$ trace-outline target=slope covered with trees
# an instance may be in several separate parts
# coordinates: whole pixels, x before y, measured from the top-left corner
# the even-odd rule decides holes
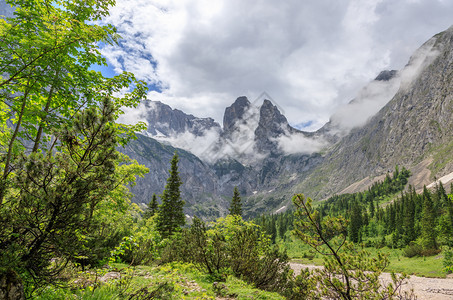
[[[368,247],[380,248],[385,247],[404,250],[404,255],[408,257],[419,256],[428,256],[439,253],[442,248],[447,249],[453,246],[452,234],[453,224],[453,195],[447,193],[442,183],[438,183],[432,190],[424,188],[422,193],[417,193],[413,187],[406,185],[410,174],[404,167],[400,172],[397,167],[392,176],[387,175],[384,181],[375,183],[367,191],[350,194],[335,195],[326,200],[316,204],[318,222],[328,218],[342,217],[346,220],[345,234],[350,242],[361,243]],[[282,244],[294,228],[293,224],[294,220],[293,211],[277,215],[263,216],[255,220],[271,236],[272,240]]]

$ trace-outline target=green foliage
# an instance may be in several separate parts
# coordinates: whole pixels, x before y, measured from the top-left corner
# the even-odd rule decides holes
[[[411,258],[417,256],[422,256],[423,252],[423,247],[416,243],[412,242],[410,244],[403,249],[403,255],[406,257]]]
[[[143,216],[146,220],[147,219],[155,215],[158,211],[158,205],[157,198],[156,194],[153,194],[151,201],[148,203],[147,208]]]
[[[76,259],[83,254],[79,252],[90,237],[96,206],[108,196],[118,183],[116,173],[116,167],[119,157],[115,149],[117,133],[112,125],[114,108],[107,98],[100,109],[90,108],[83,111],[76,116],[73,126],[66,126],[57,134],[60,138],[60,152],[49,152],[45,155],[38,152],[20,158],[17,163],[20,167],[10,183],[11,188],[2,207],[1,226],[1,254],[2,266],[26,271],[35,281],[52,278],[65,263],[66,259]],[[63,258],[60,263],[50,264],[50,260],[55,257]]]
[[[0,85],[1,89],[0,116],[1,131],[0,138],[0,278],[7,270],[15,270],[24,279],[28,293],[45,282],[54,281],[68,260],[89,264],[98,263],[107,256],[111,247],[116,244],[127,231],[126,226],[115,226],[110,222],[117,221],[123,225],[128,222],[124,219],[129,203],[129,195],[125,185],[134,180],[136,175],[142,176],[147,170],[117,152],[116,147],[124,144],[144,125],[130,126],[115,123],[123,106],[129,107],[136,106],[145,95],[146,87],[144,83],[136,80],[132,74],[126,73],[110,78],[104,78],[101,73],[89,69],[94,64],[105,65],[106,61],[101,55],[98,48],[100,43],[116,43],[118,37],[112,25],[94,25],[96,21],[107,15],[109,6],[115,1],[63,1],[10,0],[6,2],[15,7],[15,18],[0,19]],[[111,213],[111,221],[104,216]]]
[[[162,246],[162,239],[156,227],[155,217],[150,217],[152,218],[142,220],[139,224],[134,226],[129,236],[125,236],[120,244],[113,249],[110,254],[111,256],[110,262],[120,261],[129,263],[131,265],[146,265],[160,258],[160,253]]]
[[[443,261],[444,271],[449,274],[452,273],[453,273],[453,252],[451,248],[450,248],[444,252],[444,257]]]
[[[292,283],[292,272],[289,267],[287,255],[271,245],[269,238],[263,234],[258,226],[252,223],[243,221],[241,217],[234,215],[230,215],[225,218],[219,219],[208,228],[205,223],[195,217],[191,228],[183,231],[181,239],[174,239],[168,248],[173,249],[176,256],[169,258],[193,263],[202,271],[207,273],[215,279],[224,281],[230,273],[245,280],[245,281],[253,284],[258,288],[270,291],[276,291],[280,293],[291,292],[287,289]]]
[[[406,247],[407,255],[435,255],[443,245],[448,246],[453,245],[452,235],[453,231],[453,196],[447,194],[441,183],[437,184],[433,190],[425,189],[424,194],[418,194],[413,187],[409,186],[407,191],[402,191],[399,197],[393,193],[407,183],[408,171],[404,169],[400,170],[396,168],[393,176],[387,175],[385,180],[375,184],[365,192],[350,194],[337,195],[317,204],[318,214],[317,219],[322,220],[333,217],[343,217],[347,222],[347,236],[350,241],[357,243],[363,242],[367,247],[372,246],[378,248],[387,246],[397,249],[402,249]],[[289,227],[281,221],[287,219],[287,213],[273,216],[263,216],[255,221],[265,229],[269,235],[278,230],[279,244],[288,244],[283,240],[288,236],[284,232]],[[415,249],[414,243],[422,246],[422,252]],[[292,248],[291,242],[287,245]],[[293,250],[292,255],[297,255]]]
[[[324,257],[324,268],[312,271],[312,279],[318,284],[318,288],[312,291],[312,296],[316,298],[343,299],[393,299],[401,297],[412,298],[411,294],[403,294],[400,290],[402,281],[406,278],[404,274],[400,276],[392,274],[392,283],[383,286],[379,280],[379,276],[389,263],[387,256],[380,253],[375,257],[370,257],[370,253],[365,250],[356,248],[353,243],[346,242],[346,221],[340,217],[328,217],[320,219],[319,212],[312,207],[312,200],[300,194],[293,197],[293,202],[296,208],[295,234],[303,241]]]
[[[359,205],[355,204],[356,205],[353,204],[351,212],[349,227],[349,231],[348,235],[351,241],[355,243],[357,243],[362,240],[361,239],[361,234],[360,230],[363,224],[362,219],[362,211]]]
[[[286,233],[292,230],[294,215],[292,210],[289,210],[283,213],[274,215],[263,215],[260,217],[255,219],[254,222],[260,226],[264,232],[270,236],[272,243],[275,243],[277,238],[283,239],[284,241],[287,237]]]
[[[438,247],[436,240],[436,233],[434,229],[435,227],[435,216],[433,204],[431,196],[426,187],[425,186],[423,193],[423,204],[422,209],[421,228],[421,232],[422,246],[426,249],[437,249]]]
[[[157,215],[157,227],[162,237],[167,238],[180,229],[185,223],[185,216],[183,210],[184,202],[181,198],[180,189],[182,182],[179,176],[178,165],[179,158],[176,151],[171,161],[171,166],[169,172],[170,174],[167,180],[167,183],[163,192],[160,198],[162,199],[162,203],[159,207],[159,211]]]
[[[214,284],[206,275],[200,272],[190,264],[173,263],[165,265],[151,267],[149,266],[138,266],[132,270],[125,268],[125,264],[115,264],[116,268],[120,269],[121,279],[116,279],[110,280],[104,283],[96,282],[89,283],[84,287],[70,289],[59,286],[49,286],[44,289],[40,295],[36,295],[33,299],[45,300],[50,299],[65,300],[88,299],[86,300],[103,299],[129,299],[133,300],[144,299],[217,299],[216,291],[226,297],[233,297],[237,299],[285,299],[284,297],[277,294],[256,289],[251,285],[233,276],[228,276],[225,282]],[[81,273],[70,279],[72,282],[81,280]],[[99,275],[103,274],[104,270],[90,270],[91,273],[95,273]],[[88,275],[88,273],[83,273],[83,275]],[[217,290],[214,285],[219,287]],[[129,272],[132,276],[128,276]]]
[[[0,24],[0,68],[1,72],[0,85],[2,92],[0,123],[5,125],[7,120],[12,122],[12,129],[2,128],[2,156],[0,186],[0,206],[8,188],[11,171],[18,168],[16,160],[25,149],[21,141],[27,141],[33,152],[49,150],[55,140],[51,141],[54,130],[61,131],[63,125],[72,123],[76,114],[83,108],[100,107],[105,97],[111,98],[114,107],[115,120],[122,112],[119,108],[123,106],[136,106],[145,93],[146,87],[143,82],[137,81],[131,73],[124,73],[113,78],[104,78],[101,73],[89,69],[94,64],[106,65],[106,62],[98,50],[99,42],[116,43],[118,37],[113,26],[109,25],[101,26],[92,23],[108,14],[108,8],[115,1],[59,1],[52,5],[44,1],[26,0],[12,0],[7,2],[15,6],[14,18],[1,19]],[[133,131],[143,127],[142,123],[137,126],[114,125],[120,133],[127,133],[119,138],[121,144],[133,135]],[[118,98],[115,93],[134,85],[133,90]]]
[[[242,216],[242,205],[240,195],[238,190],[237,187],[234,187],[234,190],[233,197],[230,204],[229,213],[232,215]]]

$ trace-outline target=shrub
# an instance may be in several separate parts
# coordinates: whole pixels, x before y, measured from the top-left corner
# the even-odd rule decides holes
[[[124,237],[121,243],[111,251],[112,261],[120,260],[133,265],[148,264],[160,257],[161,240],[162,241],[159,233],[156,228],[155,216],[148,219],[144,219],[140,225],[134,229],[131,235]]]
[[[209,228],[199,218],[194,218],[193,224],[190,229],[183,230],[181,238],[174,238],[166,247],[162,256],[164,261],[177,260],[193,263],[198,269],[211,275],[213,280],[222,281],[231,273],[260,289],[282,293],[290,287],[292,276],[292,271],[289,266],[287,254],[280,252],[276,246],[272,247],[269,237],[261,232],[259,225],[243,221],[241,216],[229,216],[219,219]]]
[[[421,256],[423,251],[423,247],[421,245],[411,242],[410,245],[406,246],[403,250],[403,256],[410,258],[417,256]]]
[[[449,250],[445,250],[444,254],[444,258],[443,263],[444,269],[447,274],[449,274],[453,272],[453,252],[451,248],[447,249]]]
[[[422,256],[433,256],[438,254],[442,251],[439,249],[424,249],[421,253]]]

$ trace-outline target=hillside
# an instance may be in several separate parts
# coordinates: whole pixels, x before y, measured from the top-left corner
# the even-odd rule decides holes
[[[435,57],[427,57],[422,70],[413,81],[401,86],[393,99],[386,105],[363,127],[354,129],[330,149],[326,155],[324,162],[309,176],[293,189],[303,191],[317,198],[322,198],[340,191],[350,185],[365,178],[379,176],[393,169],[395,165],[400,165],[412,170],[415,177],[422,172],[429,176],[419,176],[418,180],[411,182],[418,188],[433,181],[434,177],[438,178],[453,171],[453,135],[453,95],[452,90],[453,68],[453,26],[446,31],[439,34],[430,39],[422,48],[435,53]]]

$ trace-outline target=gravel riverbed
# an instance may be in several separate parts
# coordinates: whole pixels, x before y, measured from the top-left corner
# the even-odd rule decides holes
[[[402,288],[407,291],[413,289],[415,294],[419,299],[442,300],[453,299],[453,278],[432,278],[420,277],[412,275],[405,283]],[[295,271],[296,275],[300,273],[301,269],[308,268],[310,269],[321,268],[320,266],[299,264],[300,263],[290,263],[291,268]],[[390,273],[383,273],[380,278],[384,284],[391,281],[391,277]]]

